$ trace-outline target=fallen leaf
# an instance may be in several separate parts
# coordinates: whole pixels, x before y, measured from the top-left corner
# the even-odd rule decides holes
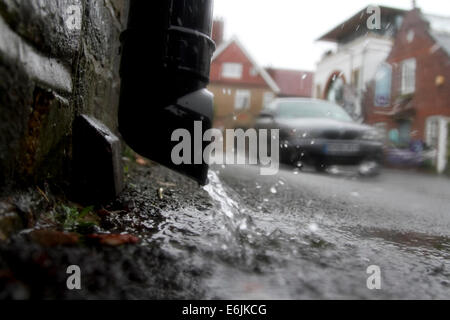
[[[136,159],[136,163],[142,166],[146,166],[150,163],[147,160],[140,156],[137,156]]]
[[[102,208],[103,209],[98,210],[97,212],[98,216],[103,217],[111,215],[111,212],[107,210]]]
[[[55,231],[57,230],[47,230],[41,229],[43,230],[35,230],[31,232],[31,236],[32,240],[44,246],[49,247],[61,246],[76,245],[79,241],[79,235],[74,233]]]
[[[87,238],[96,242],[99,244],[103,245],[114,246],[118,246],[126,244],[135,244],[139,242],[139,238],[135,236],[127,234],[92,234],[87,236]]]

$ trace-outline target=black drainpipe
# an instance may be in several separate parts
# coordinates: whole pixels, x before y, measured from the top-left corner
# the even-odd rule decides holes
[[[194,121],[202,121],[202,134],[212,126],[213,116],[213,95],[205,89],[209,81],[210,63],[215,46],[211,38],[213,0],[130,0],[130,10],[127,30],[121,36],[122,47],[121,76],[121,93],[119,111],[119,130],[126,143],[139,154],[191,177],[203,185],[207,182],[208,165],[204,163],[200,164],[186,164],[176,165],[172,162],[171,155],[173,147],[179,143],[170,141],[173,131],[180,128],[188,129],[194,139]],[[195,152],[203,152],[206,143],[202,143],[202,150],[194,149],[194,141],[192,141],[192,160]]]

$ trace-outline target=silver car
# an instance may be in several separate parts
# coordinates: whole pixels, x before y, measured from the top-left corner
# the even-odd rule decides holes
[[[301,167],[305,164],[313,165],[319,171],[325,171],[330,165],[359,165],[361,174],[371,174],[378,173],[379,164],[382,158],[383,150],[383,144],[377,130],[369,126],[357,123],[338,105],[325,101],[312,99],[294,98],[277,99],[261,112],[255,123],[256,129],[280,129],[280,162],[287,164],[294,164]]]

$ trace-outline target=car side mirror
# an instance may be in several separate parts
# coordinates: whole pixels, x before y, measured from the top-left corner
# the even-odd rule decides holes
[[[258,118],[260,119],[269,120],[274,120],[274,115],[271,113],[267,111],[263,111],[259,114]]]
[[[273,119],[274,117],[273,113],[266,111],[261,111],[261,112],[258,117],[261,118],[268,118]]]

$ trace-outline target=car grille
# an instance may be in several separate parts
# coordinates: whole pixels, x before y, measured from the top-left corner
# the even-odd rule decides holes
[[[356,131],[346,131],[332,130],[328,130],[323,133],[323,138],[333,140],[353,140],[358,138],[360,134]]]

